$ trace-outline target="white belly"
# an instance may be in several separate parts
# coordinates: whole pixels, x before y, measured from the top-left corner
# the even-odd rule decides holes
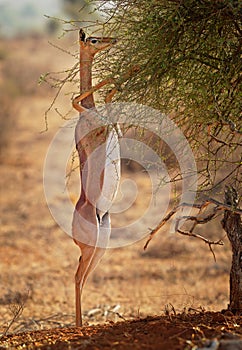
[[[97,212],[101,219],[104,214],[108,212],[114,200],[117,193],[120,180],[120,147],[119,143],[118,134],[114,128],[110,130],[108,137],[106,141],[106,156],[104,172],[103,184],[101,194],[96,204],[97,208]]]

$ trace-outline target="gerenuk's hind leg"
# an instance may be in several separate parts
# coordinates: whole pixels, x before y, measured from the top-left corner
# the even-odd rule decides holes
[[[89,275],[95,268],[100,260],[103,256],[108,245],[111,230],[111,226],[110,217],[109,213],[107,213],[103,216],[101,224],[97,219],[97,231],[96,246],[91,246],[76,242],[80,246],[82,253],[79,263],[77,271],[75,277],[75,284],[76,306],[76,326],[82,326],[82,322],[81,299],[83,287]]]
[[[82,255],[80,258],[78,267],[76,272],[75,279],[75,285],[76,307],[76,326],[82,326],[82,317],[81,302],[82,290],[89,273],[88,270],[92,260],[95,251],[95,247],[87,246],[83,246],[83,243],[82,246]]]

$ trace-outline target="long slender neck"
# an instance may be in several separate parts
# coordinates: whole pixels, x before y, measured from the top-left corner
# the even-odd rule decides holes
[[[80,95],[88,91],[92,88],[92,71],[93,55],[90,55],[88,51],[87,53],[86,51],[81,49],[80,52]],[[95,107],[94,101],[93,94],[92,94],[85,98],[81,101],[81,105],[85,108],[89,109]]]

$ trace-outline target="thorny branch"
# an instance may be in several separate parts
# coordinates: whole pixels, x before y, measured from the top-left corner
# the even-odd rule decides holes
[[[229,210],[235,213],[242,215],[242,210],[220,202],[211,198],[207,198],[204,202],[200,204],[196,204],[182,203],[177,206],[170,211],[160,222],[155,228],[151,230],[150,235],[144,246],[144,251],[148,247],[149,243],[157,232],[177,213],[180,208],[185,207],[189,207],[193,208],[198,209],[197,215],[185,216],[181,216],[176,219],[175,231],[183,235],[184,235],[200,239],[208,245],[213,255],[215,261],[216,261],[214,252],[212,248],[213,245],[222,245],[224,244],[222,240],[216,240],[216,241],[208,239],[201,235],[193,232],[198,224],[203,224],[208,222],[214,218],[223,210]],[[179,223],[184,220],[188,222],[193,222],[193,224],[189,230],[185,231],[179,228]],[[204,211],[208,207],[210,207],[212,211],[208,214],[203,217],[199,217]]]

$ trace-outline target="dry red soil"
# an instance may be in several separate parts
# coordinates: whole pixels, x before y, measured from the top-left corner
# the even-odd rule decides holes
[[[50,70],[63,70],[73,65],[72,58],[48,45],[47,39],[34,39],[0,43],[0,49],[7,51],[9,74],[17,84],[22,84],[19,94],[8,106],[12,112],[8,141],[1,157],[1,171],[0,180],[1,190],[0,277],[0,349],[194,349],[216,339],[221,343],[219,349],[224,349],[229,340],[233,342],[231,350],[241,349],[238,339],[242,339],[241,317],[219,312],[227,307],[229,296],[229,277],[231,253],[229,244],[219,222],[221,218],[200,229],[200,233],[211,239],[223,239],[226,245],[215,247],[216,262],[207,246],[198,240],[169,233],[168,225],[151,241],[147,251],[143,250],[146,238],[122,248],[108,250],[101,262],[89,279],[83,293],[84,328],[75,328],[74,311],[74,276],[80,252],[77,246],[59,227],[51,216],[45,200],[42,181],[43,164],[48,147],[55,133],[63,123],[58,113],[51,111],[48,116],[48,132],[41,133],[45,128],[44,113],[55,93],[46,86],[38,87],[37,81],[40,74]],[[113,224],[117,226],[128,224],[143,214],[147,204],[147,199],[151,195],[149,182],[142,172],[124,174],[137,184],[138,195],[130,209],[112,217]],[[71,109],[70,96],[63,94],[56,104],[63,115]],[[78,195],[78,173],[75,173],[69,186],[70,196],[74,202]],[[68,47],[73,48],[73,42],[65,43]],[[0,61],[1,74],[4,62]],[[61,195],[55,202],[62,201]],[[16,316],[20,306],[20,313]]]
[[[142,319],[138,319],[131,321],[122,322],[93,326],[86,326],[82,328],[59,328],[40,331],[22,333],[17,335],[3,337],[0,349],[11,348],[22,349],[26,348],[31,349],[90,349],[94,350],[101,349],[157,349],[162,350],[173,349],[175,350],[196,348],[195,346],[209,345],[212,340],[220,342],[220,348],[229,349],[228,344],[232,345],[231,349],[241,349],[242,325],[241,317],[230,316],[219,313],[206,312],[206,313],[187,314],[164,316],[149,317]]]

